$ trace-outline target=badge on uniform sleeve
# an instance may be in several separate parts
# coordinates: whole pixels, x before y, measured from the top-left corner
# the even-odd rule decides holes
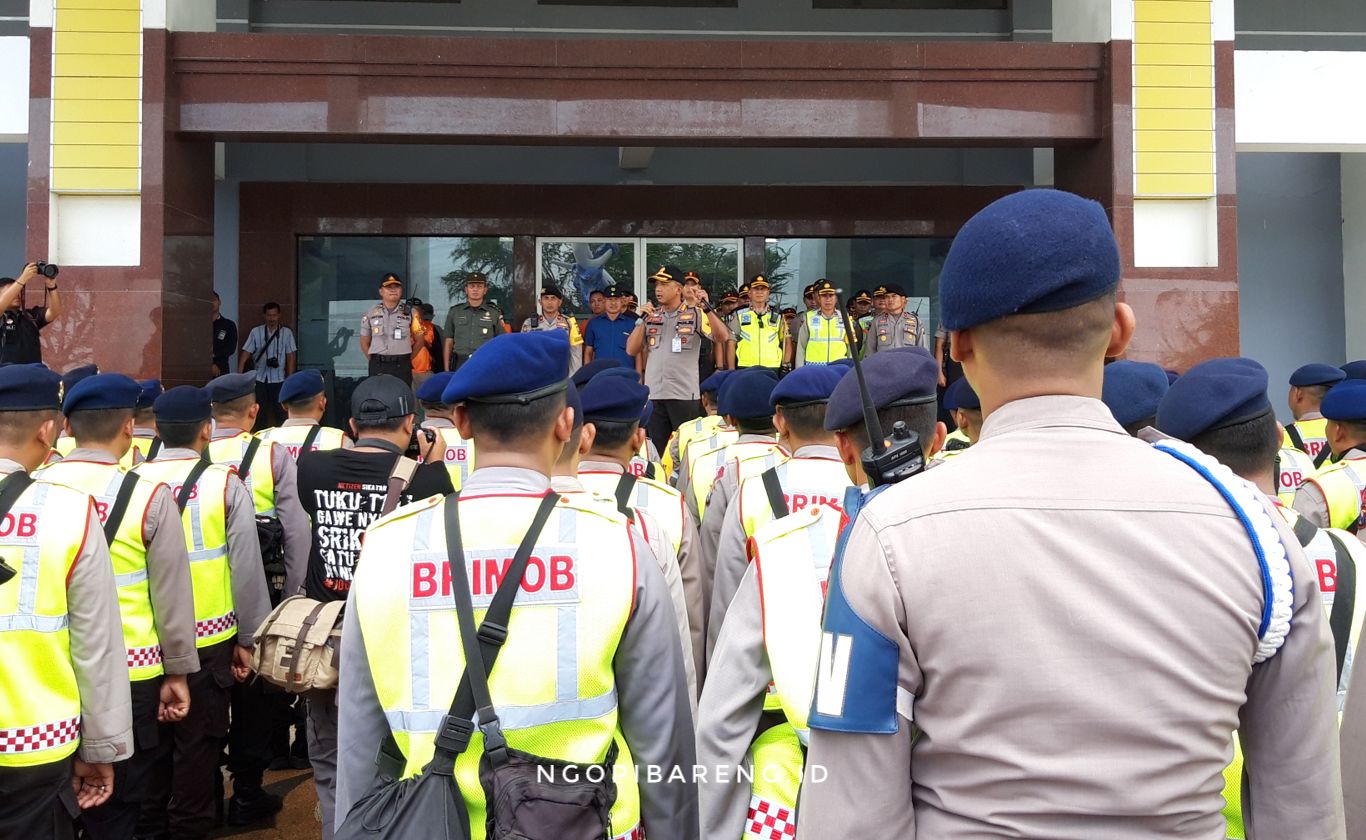
[[[829,576],[829,585],[822,630],[821,653],[809,723],[810,728],[837,732],[875,734],[895,734],[898,730],[898,675],[899,653],[897,645],[860,617],[843,594],[842,573],[845,547],[858,511],[869,497],[860,499],[858,488],[852,488],[846,498],[846,511],[851,524],[840,534]]]

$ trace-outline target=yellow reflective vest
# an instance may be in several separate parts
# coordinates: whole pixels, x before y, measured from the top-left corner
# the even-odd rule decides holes
[[[237,618],[235,613],[226,535],[227,491],[231,468],[215,463],[206,469],[194,486],[182,514],[182,521],[189,558],[195,610],[196,647],[202,649],[231,639],[237,635]],[[185,481],[198,462],[198,457],[153,460],[139,467],[138,472],[150,481],[167,484],[177,499]]]
[[[681,549],[685,512],[683,498],[679,491],[661,482],[638,476],[627,505],[646,511],[656,519],[676,557]],[[616,489],[623,473],[611,471],[580,470],[578,476],[585,489],[614,500]]]
[[[1324,495],[1328,510],[1330,527],[1356,532],[1361,524],[1363,499],[1366,495],[1366,458],[1347,458],[1332,464],[1327,464],[1315,475],[1306,479],[1305,484],[1315,484]]]
[[[153,497],[160,485],[139,477],[114,539],[109,546],[118,598],[130,679],[134,683],[163,675],[162,652],[151,601],[147,562],[147,545],[144,539],[143,528]],[[40,470],[40,477],[83,491],[92,497],[101,523],[106,522],[128,472],[118,465],[87,461],[76,461],[69,458]]]
[[[1279,450],[1277,465],[1277,496],[1282,503],[1288,506],[1293,504],[1295,493],[1304,482],[1318,474],[1313,458],[1298,449],[1291,447],[1285,447]]]
[[[0,558],[18,574],[0,589],[0,662],[4,663],[0,684],[0,767],[29,767],[55,763],[72,755],[80,744],[80,694],[72,661],[68,627],[67,579],[80,552],[94,511],[90,498],[78,490],[40,479],[27,488],[0,522]]]
[[[662,455],[661,464],[666,474],[671,478],[678,473],[685,459],[685,455],[691,442],[699,437],[708,437],[722,429],[725,425],[724,419],[718,415],[708,415],[685,423],[673,432]]]
[[[694,495],[700,520],[704,514],[707,500],[715,483],[720,477],[726,465],[732,461],[737,462],[737,485],[753,471],[755,475],[789,456],[774,439],[767,438],[760,440],[741,440],[737,438],[721,450],[702,453],[693,469],[689,486]],[[760,462],[744,466],[743,475],[740,467],[750,460],[776,453],[781,453],[776,461]]]
[[[120,463],[125,469],[129,469],[148,460],[151,456],[151,450],[156,438],[136,435],[132,439],[130,450]]]
[[[850,356],[846,338],[846,330],[842,315],[837,312],[833,318],[824,318],[817,309],[806,313],[807,340],[803,350],[803,364],[827,364]]]
[[[619,726],[613,660],[633,606],[634,560],[627,518],[603,505],[562,497],[532,554],[508,622],[507,639],[489,679],[490,693],[510,747],[552,759],[580,763],[602,763],[614,740],[619,747],[616,801],[611,810],[612,831],[621,838],[640,831],[639,793],[632,762]],[[445,545],[443,499],[434,497],[403,507],[373,524],[367,532],[349,605],[361,627],[377,697],[406,761],[405,776],[416,776],[433,756],[436,731],[448,710],[464,668]],[[459,504],[468,575],[477,622],[481,619],[541,500],[541,495],[462,497]],[[467,806],[474,840],[484,839],[486,805],[478,771],[483,735],[476,729],[456,764],[456,777]],[[568,542],[553,535],[574,534]]]
[[[265,444],[272,443],[282,446],[297,463],[303,443],[316,425],[293,425],[265,429],[256,435],[264,442],[262,448],[268,448]],[[342,448],[345,440],[345,434],[339,429],[321,425],[309,451],[327,451]],[[252,473],[258,468],[253,465]]]
[[[474,467],[475,448],[473,440],[465,440],[453,426],[427,426],[430,430],[437,433],[441,448],[442,461],[446,467],[454,490],[459,492]]]
[[[1282,446],[1297,449],[1307,454],[1312,458],[1317,458],[1327,444],[1326,437],[1326,428],[1327,418],[1321,418],[1294,421],[1286,426]]]
[[[275,488],[273,470],[273,443],[263,440],[258,447],[245,481],[246,486],[252,497],[256,513],[261,516],[276,517]],[[251,434],[245,431],[233,436],[211,441],[208,447],[208,457],[214,463],[230,467],[240,473],[241,462],[253,438]]]
[[[735,330],[737,368],[756,366],[779,368],[783,362],[783,342],[785,338],[785,323],[780,314],[771,307],[764,313],[760,314],[747,307],[739,310],[732,316]]]
[[[816,505],[841,506],[846,489],[852,485],[842,461],[826,457],[794,456],[772,467],[772,472],[783,497],[783,502],[789,514],[794,514]],[[769,497],[765,471],[747,478],[739,485],[738,500],[740,517],[747,538],[753,537],[761,526],[777,518]]]

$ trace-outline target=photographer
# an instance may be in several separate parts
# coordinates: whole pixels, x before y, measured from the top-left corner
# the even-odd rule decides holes
[[[285,418],[278,396],[284,379],[296,371],[297,345],[293,332],[289,327],[281,325],[281,310],[278,303],[268,302],[262,308],[264,323],[252,329],[240,355],[240,370],[244,373],[254,371],[256,379],[256,395],[260,410],[254,431],[271,428],[280,424]]]
[[[0,325],[0,363],[40,363],[42,359],[39,331],[62,316],[62,308],[56,284],[57,266],[42,263],[29,263],[17,279],[0,277],[0,309],[3,313],[3,321]],[[27,285],[41,276],[44,280],[46,299],[44,304],[27,308],[23,306]]]
[[[423,333],[421,327],[415,323],[411,303],[403,300],[403,283],[395,273],[385,274],[379,288],[381,301],[361,316],[360,345],[362,353],[368,357],[369,375],[390,374],[412,387],[412,360],[423,343]]]

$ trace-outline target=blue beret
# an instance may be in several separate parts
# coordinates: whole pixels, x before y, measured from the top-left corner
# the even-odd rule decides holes
[[[63,412],[68,415],[75,411],[105,409],[134,409],[142,392],[142,388],[137,382],[122,374],[110,373],[86,377],[65,393],[63,403]]]
[[[1325,418],[1336,421],[1357,421],[1366,420],[1366,380],[1356,379],[1347,379],[1333,387],[1323,399],[1320,410]]]
[[[417,389],[415,396],[420,401],[436,404],[442,403],[444,391],[455,373],[447,371],[435,374],[422,383]]]
[[[1252,420],[1273,410],[1267,395],[1268,372],[1253,359],[1236,357],[1211,359],[1194,366],[1174,383],[1160,402],[1156,416],[1158,429],[1165,434],[1188,442],[1201,434]]]
[[[948,386],[944,395],[944,405],[946,409],[951,411],[961,409],[980,410],[981,406],[979,397],[965,377],[961,377]]]
[[[718,414],[743,419],[755,419],[771,417],[773,413],[770,397],[777,384],[777,373],[771,369],[760,367],[751,367],[737,372],[726,379],[718,395]]]
[[[1289,380],[1290,385],[1296,387],[1304,387],[1320,385],[1334,385],[1347,377],[1343,369],[1326,364],[1318,363],[1311,363],[1300,367],[1293,372]]]
[[[136,405],[136,409],[143,410],[152,408],[156,398],[162,394],[164,390],[159,379],[150,379],[139,382],[141,391]]]
[[[632,367],[621,366],[617,366],[598,371],[589,381],[590,382],[600,379],[617,378],[636,384],[641,384],[641,378],[639,372]]]
[[[1102,400],[1120,425],[1127,426],[1156,416],[1158,406],[1170,387],[1167,373],[1157,364],[1127,360],[1120,360],[1105,366],[1103,383]]]
[[[207,390],[190,386],[178,386],[168,390],[156,399],[154,406],[155,415],[158,422],[177,423],[203,422],[211,417],[211,402]]]
[[[1169,386],[1180,378],[1180,373],[1172,369],[1164,369],[1164,373],[1166,377]]]
[[[843,367],[828,365],[804,365],[790,373],[779,382],[770,396],[770,403],[775,407],[779,405],[796,406],[827,402],[837,385],[849,370]]]
[[[310,398],[323,393],[325,389],[323,377],[318,370],[312,369],[297,372],[286,378],[282,384],[277,401],[282,404]]]
[[[626,423],[639,421],[642,415],[643,408],[649,397],[649,389],[644,386],[620,377],[599,377],[594,378],[582,391],[581,396],[585,419],[589,421],[601,420]]]
[[[854,361],[851,357],[846,357],[830,362],[830,366],[838,367],[853,368],[854,366]]]
[[[640,416],[639,425],[643,427],[647,426],[653,414],[654,408],[654,401],[646,399]]]
[[[621,362],[614,358],[599,357],[581,367],[571,378],[572,383],[577,387],[582,388],[597,374],[604,370],[621,366]]]
[[[1366,379],[1366,360],[1358,360],[1344,364],[1341,368],[1347,379]]]
[[[212,403],[222,403],[231,401],[247,395],[255,393],[256,377],[254,372],[246,373],[224,374],[209,381],[205,387]]]
[[[568,385],[569,337],[562,329],[497,335],[478,350],[456,371],[442,395],[442,402],[451,405],[467,401],[486,403],[519,403],[524,405],[536,399],[561,392]]]
[[[1113,231],[1103,208],[1098,203],[1064,191],[1031,188],[999,199],[973,216],[957,234],[943,267],[939,287],[942,325],[948,330],[968,329],[1012,314],[1049,312],[1067,309],[1096,299],[1117,287],[1120,279],[1120,259]]]
[[[725,381],[736,371],[728,370],[717,370],[701,382],[699,387],[700,393],[717,393]]]
[[[585,421],[580,390],[571,382],[566,390],[566,406],[574,411],[574,425],[581,426]]]
[[[907,347],[877,352],[862,364],[866,381],[875,407],[880,410],[896,405],[932,404],[936,401],[939,372],[939,367],[929,352],[919,347]],[[838,431],[855,425],[863,420],[862,402],[857,375],[851,373],[840,380],[829,399],[825,416],[824,427],[827,431]]]
[[[0,368],[0,411],[19,411],[57,409],[60,405],[60,393],[62,377],[42,366],[13,364]]]
[[[61,379],[62,389],[64,393],[86,378],[93,376],[99,373],[98,366],[93,364],[88,364],[75,367],[62,374]]]

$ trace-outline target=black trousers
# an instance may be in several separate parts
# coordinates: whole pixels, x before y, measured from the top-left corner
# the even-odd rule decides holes
[[[231,674],[232,652],[235,641],[230,640],[199,650],[201,670],[187,677],[192,706],[186,718],[173,726],[172,758],[170,762],[162,762],[152,784],[158,796],[145,801],[138,829],[139,836],[169,836],[178,840],[203,840],[215,826],[219,774],[219,757],[228,726],[230,689],[235,682]]]
[[[287,727],[290,714],[290,696],[269,686],[262,680],[258,679],[247,683],[233,685],[231,691],[231,722],[227,739],[228,749],[227,767],[233,778],[234,797],[250,798],[260,793],[263,775],[275,753],[272,747],[272,741],[281,722]]]
[[[164,799],[168,794],[170,781],[164,770],[172,755],[174,732],[172,725],[158,723],[157,716],[162,678],[131,682],[132,709],[135,749],[133,756],[114,765],[114,792],[104,805],[82,812],[81,821],[86,837],[92,840],[127,840],[134,836],[144,804]]]
[[[647,428],[647,435],[661,454],[667,445],[668,439],[674,430],[684,423],[701,417],[704,413],[699,400],[653,400],[654,410]]]
[[[411,357],[407,355],[381,355],[375,354],[369,356],[368,365],[368,372],[370,376],[385,374],[391,375],[400,379],[410,386],[412,385],[412,378]]]
[[[286,415],[283,408],[279,403],[279,396],[284,382],[272,383],[257,381],[256,386],[256,395],[257,401],[260,406],[254,431],[258,431],[278,426],[284,422]]]
[[[0,767],[0,838],[23,840],[69,840],[74,837],[74,816],[80,812],[70,782],[72,774],[73,758],[68,758],[53,763],[29,767]]]

